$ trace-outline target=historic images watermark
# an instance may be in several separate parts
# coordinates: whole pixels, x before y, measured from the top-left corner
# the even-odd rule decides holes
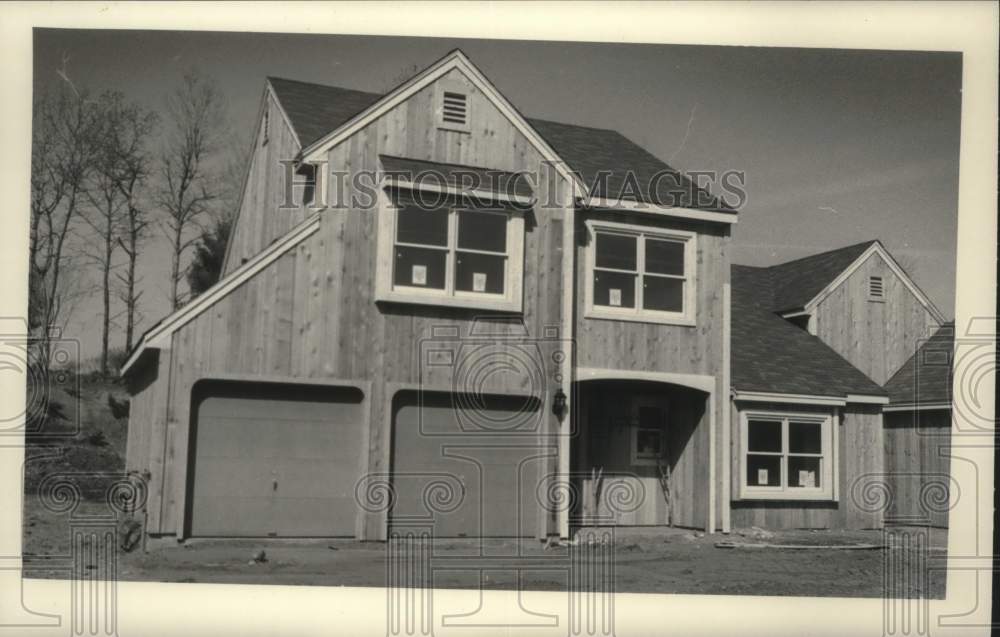
[[[385,517],[388,528],[385,562],[387,630],[389,635],[432,635],[438,627],[500,627],[481,593],[479,610],[471,614],[435,612],[433,589],[436,577],[456,576],[469,583],[469,589],[489,590],[491,581],[509,581],[522,593],[522,581],[533,572],[544,572],[561,580],[568,597],[566,614],[538,613],[519,600],[519,617],[503,619],[522,627],[558,628],[571,635],[614,635],[614,526],[599,527],[596,515],[586,521],[594,525],[567,541],[554,532],[557,515],[580,515],[581,500],[577,476],[560,474],[556,468],[559,439],[576,435],[565,412],[565,364],[575,345],[554,326],[543,327],[541,336],[532,336],[520,318],[501,320],[476,320],[468,331],[451,324],[434,325],[415,348],[422,381],[417,388],[396,393],[404,398],[393,410],[400,422],[410,456],[417,456],[417,445],[433,465],[394,466],[393,472],[364,475],[354,492],[362,510]],[[606,489],[601,513],[613,517],[616,510],[631,511],[641,505],[643,493],[622,494],[619,486]],[[437,550],[443,544],[461,543],[461,550]],[[411,405],[412,419],[402,414]],[[548,538],[543,548],[536,538]]]
[[[487,208],[495,206],[498,199],[521,208],[551,208],[563,206],[564,196],[556,186],[558,174],[572,175],[570,200],[580,200],[600,205],[627,203],[630,209],[641,211],[662,208],[678,208],[736,212],[747,202],[746,173],[738,170],[716,171],[687,170],[683,175],[672,169],[662,169],[643,176],[633,171],[618,172],[598,170],[587,180],[561,162],[542,160],[538,171],[511,172],[456,166],[411,167],[400,169],[342,169],[324,164],[302,165],[290,159],[282,161],[284,197],[278,211],[298,210],[303,206],[317,210],[367,209],[377,204],[380,189],[404,185],[419,208],[434,209],[459,196],[467,205]]]
[[[72,395],[79,395],[80,378],[72,369],[80,354],[79,340],[64,337],[58,328],[30,330],[27,319],[20,317],[0,317],[0,373],[24,377],[26,381],[25,405],[23,409],[13,403],[4,402],[0,409],[0,436],[22,436],[33,441],[42,441],[76,436],[80,431],[81,423],[78,405],[74,402],[68,408],[51,401],[52,393],[60,389]],[[52,427],[55,418],[50,416],[57,416],[62,426]],[[55,409],[61,409],[57,415],[50,412]]]

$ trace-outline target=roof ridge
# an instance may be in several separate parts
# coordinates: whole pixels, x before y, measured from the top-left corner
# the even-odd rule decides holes
[[[264,76],[268,80],[276,80],[320,87],[351,91],[379,97],[384,97],[388,93],[380,93],[331,84],[322,83],[271,75]],[[569,126],[577,128],[615,133],[630,141],[633,141],[616,129],[585,125],[536,117],[524,116],[527,120],[563,126]],[[672,167],[670,167],[676,172],[681,172]]]
[[[548,124],[552,124],[566,126],[571,126],[591,130],[616,133],[617,134],[627,138],[626,136],[616,129],[585,125],[565,122],[536,117],[525,116],[525,119],[532,121]]]
[[[870,245],[876,243],[882,244],[881,243],[880,239],[876,238],[844,246],[837,248],[833,248],[794,259],[774,264],[770,266],[763,266],[769,269],[787,265],[824,255],[842,251],[857,247],[863,245]]]
[[[329,88],[367,94],[374,96],[383,96],[384,94],[375,92],[331,84],[320,83],[316,82],[266,74],[265,79],[269,81],[275,80],[325,88]]]

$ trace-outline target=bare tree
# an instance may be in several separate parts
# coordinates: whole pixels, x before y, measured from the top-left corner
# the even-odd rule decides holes
[[[199,239],[200,219],[218,195],[214,186],[210,185],[211,179],[207,162],[217,147],[219,134],[224,123],[224,109],[221,98],[210,81],[192,71],[185,75],[181,87],[167,97],[168,136],[161,164],[162,187],[157,200],[166,213],[160,229],[170,242],[172,253],[170,280],[170,298],[173,309],[179,308],[184,300],[178,286],[187,273],[182,264],[186,252]]]
[[[100,288],[102,296],[102,343],[100,359],[100,374],[108,375],[108,361],[110,330],[113,320],[111,309],[112,276],[125,287],[116,294],[126,305],[126,349],[130,350],[136,309],[135,272],[138,248],[147,221],[138,200],[139,191],[148,173],[144,146],[151,131],[153,115],[128,102],[122,93],[109,91],[102,94],[97,103],[97,127],[99,134],[91,183],[87,196],[90,203],[82,218],[97,236],[97,241],[91,244],[88,253],[100,272]],[[119,247],[127,254],[126,274],[113,271],[123,264],[114,262]]]
[[[157,122],[156,114],[133,105],[123,111],[115,138],[116,170],[116,184],[124,203],[124,218],[118,242],[126,256],[124,273],[117,273],[118,287],[118,298],[125,304],[125,352],[131,351],[134,338],[135,326],[139,318],[139,300],[143,291],[138,290],[137,262],[140,248],[147,236],[150,221],[148,211],[143,202],[143,196],[151,171],[151,160],[146,149]]]
[[[50,363],[52,329],[60,326],[67,318],[74,300],[82,291],[78,285],[67,285],[63,275],[76,255],[70,248],[72,235],[76,228],[95,154],[96,122],[94,103],[86,94],[67,81],[68,86],[54,93],[41,96],[34,105],[31,181],[31,233],[29,247],[31,301],[29,305],[29,325],[36,338],[39,362],[47,367]]]
[[[124,204],[117,185],[116,153],[113,146],[120,115],[124,108],[124,96],[119,92],[104,92],[97,101],[97,126],[100,130],[95,151],[94,168],[90,177],[91,184],[86,193],[89,204],[83,211],[81,218],[96,235],[97,242],[86,242],[85,252],[96,265],[100,274],[100,288],[102,296],[102,336],[99,373],[106,378],[108,371],[109,334],[111,321],[111,273],[122,221]]]

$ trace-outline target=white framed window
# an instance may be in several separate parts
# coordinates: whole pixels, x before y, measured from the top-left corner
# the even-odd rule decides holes
[[[837,473],[833,439],[833,418],[831,414],[763,411],[741,411],[740,497],[744,499],[830,500],[835,498]]]
[[[384,192],[380,208],[377,300],[441,305],[503,311],[521,312],[522,296],[524,225],[522,211],[505,208],[478,209],[452,203],[427,208],[405,195],[391,197]]]
[[[587,272],[585,296],[585,317],[687,325],[695,325],[697,235],[692,232],[588,220]]]
[[[635,412],[631,428],[631,464],[641,466],[658,465],[666,461],[666,436],[667,410],[665,405],[660,402],[637,400],[634,406]]]

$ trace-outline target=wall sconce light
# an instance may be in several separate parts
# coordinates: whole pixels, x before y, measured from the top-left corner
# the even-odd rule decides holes
[[[556,392],[553,397],[552,412],[558,418],[562,419],[567,407],[567,396],[561,387]]]

